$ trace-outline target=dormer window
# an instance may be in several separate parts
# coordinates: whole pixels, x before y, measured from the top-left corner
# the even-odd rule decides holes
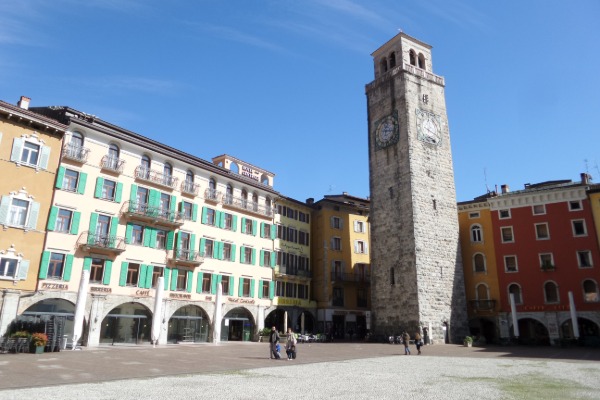
[[[418,67],[425,70],[426,68],[425,62],[425,58],[423,54],[421,52],[418,57]]]

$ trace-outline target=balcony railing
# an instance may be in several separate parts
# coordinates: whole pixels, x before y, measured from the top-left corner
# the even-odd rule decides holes
[[[200,254],[198,251],[191,250],[185,249],[174,249],[174,257],[173,259],[176,263],[194,265],[199,265],[204,262],[204,258]]]
[[[445,86],[445,81],[444,77],[434,74],[425,70],[412,65],[408,63],[403,62],[403,64],[393,68],[382,74],[376,79],[372,82],[366,85],[366,90],[369,90],[384,81],[390,76],[394,76],[403,70],[415,75],[436,83],[440,85]]]
[[[131,218],[136,218],[174,227],[180,226],[184,223],[182,214],[181,212],[173,211],[159,207],[151,206],[149,204],[135,201],[127,201],[122,205],[121,213]]]
[[[368,274],[344,273],[340,272],[331,272],[331,282],[351,282],[366,283],[370,283],[370,275]]]
[[[124,238],[105,234],[99,234],[87,231],[82,233],[78,241],[78,245],[86,250],[90,250],[99,251],[104,250],[109,252],[118,254],[125,251],[125,242]]]
[[[223,201],[223,204],[229,206],[264,216],[268,216],[269,217],[273,215],[275,210],[274,208],[261,205],[255,202],[249,201],[246,199],[229,195],[226,195]]]
[[[300,269],[287,266],[279,266],[278,271],[279,274],[284,275],[289,275],[310,278],[312,275],[311,271],[307,269]]]
[[[182,193],[191,195],[195,196],[197,195],[199,191],[200,185],[196,183],[188,181],[183,181],[181,184],[181,191]]]
[[[204,195],[204,199],[209,201],[216,202],[220,202],[222,196],[221,192],[220,192],[215,189],[209,188],[208,187],[205,191]]]
[[[135,177],[138,179],[150,182],[159,185],[173,189],[177,184],[178,178],[174,177],[171,175],[165,174],[155,170],[153,170],[141,165],[136,168],[135,173]]]
[[[496,301],[497,300],[470,300],[470,303],[474,310],[481,311],[491,311],[495,309]]]
[[[64,144],[63,150],[62,157],[68,159],[81,163],[86,163],[90,150],[81,146],[74,145],[70,144]]]
[[[119,173],[123,173],[123,166],[125,162],[124,160],[106,155],[102,158],[100,165],[102,170],[107,170]]]

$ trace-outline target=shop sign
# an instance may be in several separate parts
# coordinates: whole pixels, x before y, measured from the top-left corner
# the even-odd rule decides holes
[[[258,182],[259,181],[259,177],[253,169],[247,166],[242,166],[242,168],[241,175],[242,175]]]
[[[68,286],[67,284],[49,283],[44,282],[41,286],[42,289],[64,290],[68,290]]]
[[[135,295],[138,296],[146,296],[144,297],[150,296],[150,290],[136,290]]]
[[[112,288],[108,287],[100,287],[90,286],[90,292],[110,293],[112,293]]]
[[[190,294],[174,293],[170,293],[169,296],[170,298],[179,299],[185,299],[189,300],[191,299],[191,295]]]
[[[255,300],[254,299],[236,298],[229,297],[228,300],[228,301],[232,303],[251,304],[255,304]]]

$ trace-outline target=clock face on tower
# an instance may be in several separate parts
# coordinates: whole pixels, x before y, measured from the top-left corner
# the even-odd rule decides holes
[[[418,139],[424,142],[429,143],[435,145],[439,145],[441,142],[441,120],[439,116],[433,113],[424,110],[416,109],[417,123],[417,135]]]
[[[376,126],[375,139],[376,149],[381,149],[387,147],[392,144],[396,143],[398,140],[398,125],[396,113],[393,115],[387,116],[376,122]]]

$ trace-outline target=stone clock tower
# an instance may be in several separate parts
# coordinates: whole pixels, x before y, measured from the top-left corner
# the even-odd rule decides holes
[[[412,336],[419,327],[428,329],[429,336],[434,343],[461,342],[468,331],[463,271],[460,249],[458,218],[449,131],[444,92],[444,78],[432,73],[431,46],[401,32],[373,53],[375,80],[366,86],[368,108],[369,158],[371,205],[372,329],[375,334],[397,334],[406,329]]]

